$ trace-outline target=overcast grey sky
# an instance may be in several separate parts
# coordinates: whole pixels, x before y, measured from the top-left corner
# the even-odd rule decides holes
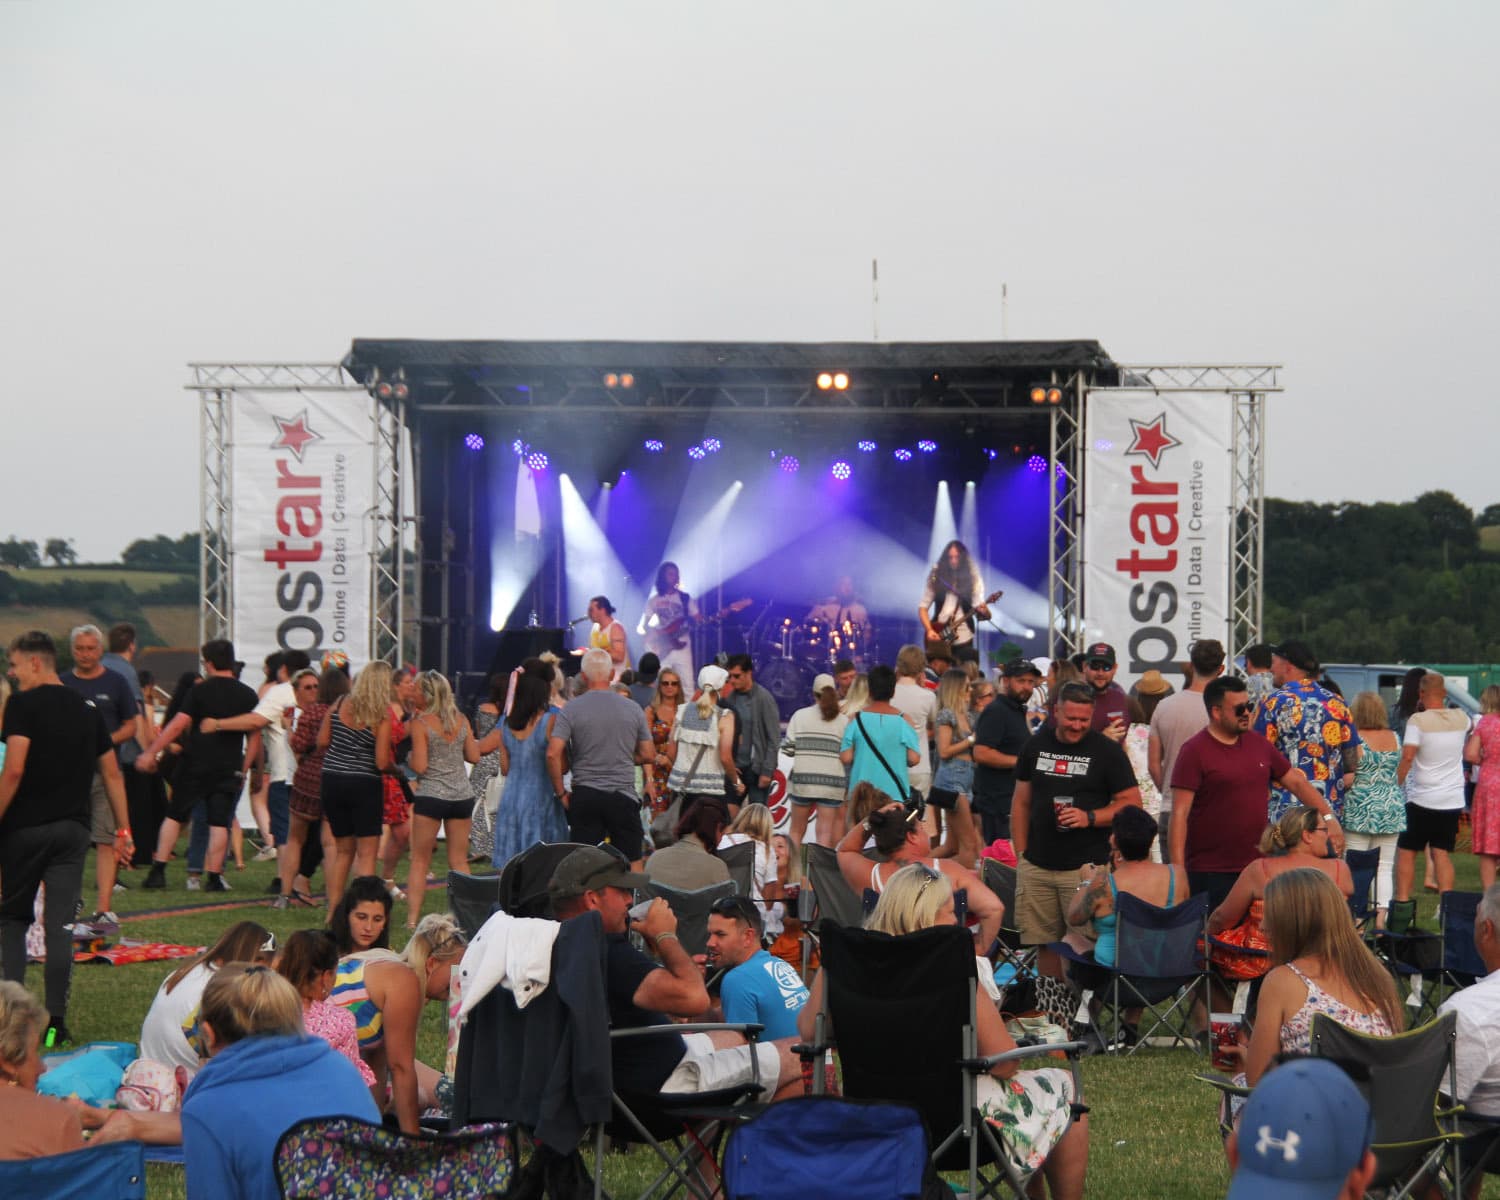
[[[4,0],[0,8],[0,350],[11,450],[0,488],[0,536],[72,536],[85,559],[113,559],[133,537],[197,528],[197,420],[187,361],[337,361],[354,337],[826,340],[870,336],[869,259],[880,258],[883,339],[998,339],[1001,281],[1008,283],[1011,338],[1097,338],[1118,361],[1282,362],[1287,391],[1271,402],[1267,493],[1292,499],[1400,500],[1444,486],[1475,508],[1500,499],[1492,465],[1500,420],[1486,389],[1494,281],[1500,274],[1494,211],[1498,4],[1490,3],[950,3],[798,2],[344,3]]]

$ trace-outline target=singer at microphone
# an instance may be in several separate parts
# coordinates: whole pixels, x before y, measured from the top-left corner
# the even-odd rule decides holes
[[[628,648],[625,627],[613,617],[615,610],[606,597],[601,595],[590,599],[587,616],[568,623],[570,628],[584,620],[594,621],[586,647],[573,649],[573,654],[581,656],[585,649],[597,648],[605,650],[611,655],[612,669],[612,681],[616,681],[628,666]]]

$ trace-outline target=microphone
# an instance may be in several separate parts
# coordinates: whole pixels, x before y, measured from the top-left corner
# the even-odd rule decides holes
[[[586,622],[592,619],[586,615],[585,616],[568,621],[568,626],[570,629],[580,623]]]

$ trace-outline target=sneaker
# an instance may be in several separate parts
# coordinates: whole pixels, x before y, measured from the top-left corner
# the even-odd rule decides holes
[[[141,886],[145,889],[152,890],[161,890],[167,887],[165,876],[165,864],[154,862]],[[192,882],[190,878],[189,885]]]
[[[206,892],[228,892],[232,890],[231,886],[220,875],[211,873],[206,876],[202,889]]]
[[[186,879],[186,890],[190,892],[194,892],[202,890],[202,881],[200,876],[196,875],[188,875]]]
[[[113,911],[95,912],[85,923],[95,936],[110,936],[118,933],[120,928],[118,916]]]
[[[277,856],[277,848],[270,845],[265,846],[256,853],[251,861],[256,862],[263,862],[275,860]]]
[[[129,892],[129,885],[121,881],[117,881],[113,886],[113,893]]]
[[[272,900],[271,905],[272,909],[284,910],[289,908],[290,902],[289,897],[282,895],[278,895]]]

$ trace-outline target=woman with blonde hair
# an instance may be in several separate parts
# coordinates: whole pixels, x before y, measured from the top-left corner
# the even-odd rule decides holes
[[[324,864],[330,913],[342,895],[351,870],[358,876],[373,875],[381,835],[384,797],[383,775],[393,764],[392,717],[392,669],[388,663],[376,659],[359,672],[348,695],[335,701],[324,717],[315,746],[324,753],[322,780],[323,810],[336,846],[334,861]]]
[[[447,1033],[445,1062],[442,1074],[421,1062],[416,1063],[420,1098],[424,1107],[438,1107],[449,1113],[452,1108],[452,1082],[455,1076],[460,1033],[459,1012],[461,996],[457,968],[467,950],[468,940],[456,918],[451,913],[431,913],[422,918],[402,953],[401,959],[419,978],[424,999],[443,1004]]]
[[[846,716],[851,718],[865,709],[870,701],[870,695],[867,674],[862,672],[856,675],[850,685],[841,705],[841,710]]]
[[[652,701],[646,708],[645,713],[654,748],[653,762],[647,769],[647,793],[654,814],[666,811],[669,779],[677,748],[671,737],[678,710],[686,700],[681,677],[675,669],[665,666],[659,673]]]
[[[411,724],[411,749],[407,764],[415,774],[410,866],[407,887],[408,929],[415,928],[425,897],[427,876],[440,827],[445,833],[449,871],[465,873],[467,869],[469,830],[475,798],[464,763],[476,764],[482,755],[466,717],[458,711],[448,680],[439,672],[429,670],[418,677],[421,712]]]
[[[302,1001],[290,983],[268,967],[228,963],[211,980],[203,992],[200,1021],[211,1057],[189,1086],[180,1112],[188,1200],[212,1197],[233,1200],[272,1200],[281,1194],[275,1173],[275,1150],[284,1131],[301,1121],[326,1117],[349,1117],[378,1124],[380,1114],[360,1074],[322,1038],[307,1036],[302,1023]]]
[[[679,705],[671,737],[676,749],[669,779],[669,788],[684,797],[684,811],[691,799],[710,796],[736,802],[747,790],[735,767],[733,753],[733,720],[728,710],[719,707],[719,699],[728,678],[723,667],[711,664],[700,669],[698,677],[699,690],[693,702]],[[731,796],[726,786],[726,780],[733,780]]]
[[[943,813],[944,835],[937,857],[956,857],[967,866],[978,862],[981,839],[971,808],[974,769],[975,719],[970,707],[971,682],[963,669],[953,669],[944,673],[937,690],[935,769],[928,801]]]
[[[772,842],[774,823],[770,810],[764,804],[754,803],[743,806],[718,842],[717,849],[721,851],[733,846],[749,842],[754,846],[751,897],[761,909],[766,933],[773,937],[780,934],[780,920],[773,931],[769,922],[771,902],[780,899],[781,891],[777,876],[777,858]]]
[[[1041,1167],[1054,1200],[1080,1200],[1087,1166],[1089,1135],[1086,1114],[1072,1120],[1073,1088],[1072,1074],[1063,1069],[1020,1070],[1015,1061],[998,1065],[976,1081],[978,1106],[987,1119],[1003,1126],[1018,1165],[1027,1171]],[[903,866],[890,876],[866,925],[870,930],[896,937],[956,923],[952,886],[945,875],[922,863]],[[980,1056],[990,1056],[1017,1048],[994,1001],[998,995],[986,960],[978,975],[991,1001],[978,1003],[976,1032]],[[809,998],[798,1017],[800,1035],[807,1041],[815,1035],[815,1017],[823,1008],[824,972],[820,971],[812,984]],[[831,1027],[824,1027],[826,1036],[837,1036]]]
[[[1500,861],[1500,685],[1491,684],[1482,691],[1479,699],[1481,714],[1465,745],[1464,761],[1479,768],[1471,809],[1472,833],[1472,848],[1478,859],[1481,886],[1486,889],[1495,882]]]
[[[1261,857],[1245,867],[1224,900],[1209,917],[1208,933],[1239,944],[1259,948],[1257,941],[1222,936],[1248,918],[1247,924],[1262,925],[1264,899],[1270,882],[1280,874],[1299,869],[1311,869],[1325,875],[1346,900],[1353,892],[1353,880],[1346,864],[1340,859],[1328,857],[1328,829],[1317,810],[1295,804],[1264,831],[1260,844]]]
[[[1344,896],[1324,872],[1298,867],[1275,876],[1265,888],[1265,926],[1274,967],[1262,983],[1254,1027],[1245,1059],[1245,1082],[1254,1087],[1277,1055],[1309,1053],[1311,1018],[1321,1012],[1354,1031],[1384,1037],[1401,1031],[1405,1019],[1392,977],[1362,942],[1354,926]]]
[[[1361,741],[1354,783],[1347,795],[1342,819],[1347,850],[1379,850],[1379,860],[1376,877],[1376,927],[1384,928],[1392,895],[1398,835],[1406,829],[1405,794],[1396,774],[1402,749],[1394,732],[1388,728],[1386,707],[1377,692],[1363,691],[1356,696],[1350,709]]]

